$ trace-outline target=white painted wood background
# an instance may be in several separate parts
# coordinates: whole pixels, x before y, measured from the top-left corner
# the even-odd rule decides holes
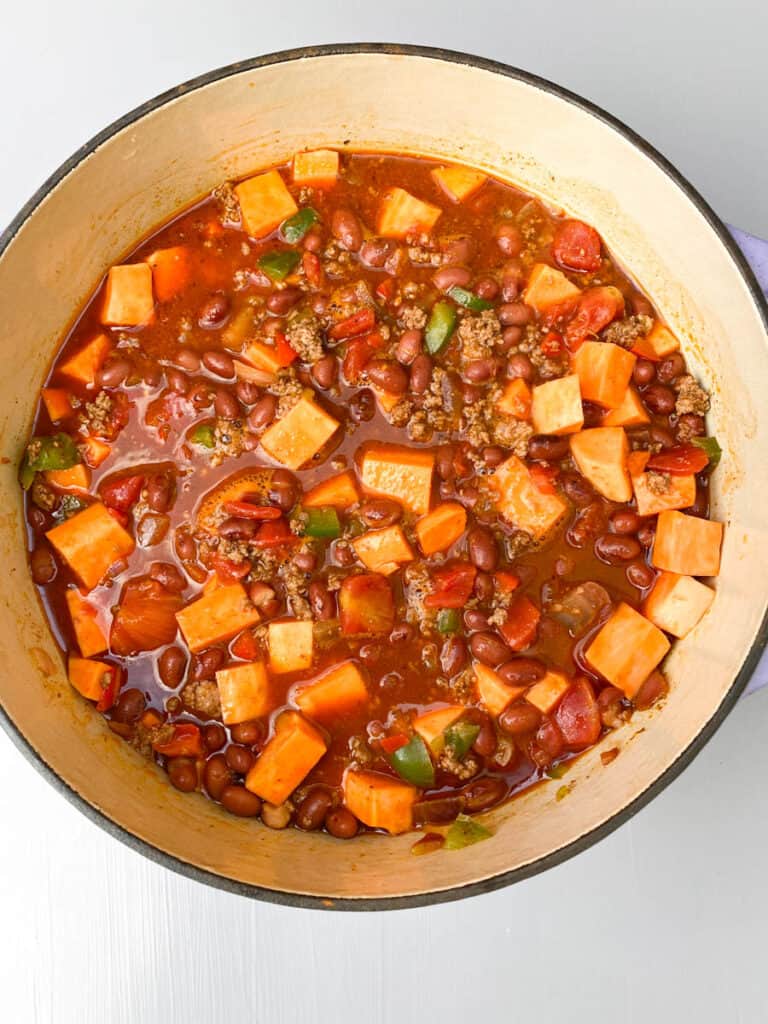
[[[56,794],[0,734],[0,1022],[13,1024],[196,1024],[204,1021],[307,1022],[516,1021],[669,1022],[684,1018],[703,1024],[762,1024],[768,1017],[764,968],[768,929],[766,789],[768,785],[768,691],[743,701],[689,771],[628,826],[568,864],[503,892],[439,908],[364,915],[299,911],[259,904],[197,885],[157,867],[108,837]],[[699,186],[727,220],[767,237],[766,7],[763,0],[730,0],[726,8],[690,0],[582,0],[580,4],[558,2],[391,0],[385,5],[307,2],[136,0],[127,5],[29,0],[3,10],[0,73],[0,222],[5,224],[50,171],[86,138],[145,98],[206,69],[262,52],[315,42],[372,39],[431,43],[493,56],[558,80],[609,108],[658,145]]]

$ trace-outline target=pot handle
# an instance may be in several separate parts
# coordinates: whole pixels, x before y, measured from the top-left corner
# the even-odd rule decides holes
[[[768,242],[729,225],[730,231],[756,276],[758,282],[764,293],[768,298]],[[745,696],[767,685],[768,681],[768,650],[765,651],[743,695]]]

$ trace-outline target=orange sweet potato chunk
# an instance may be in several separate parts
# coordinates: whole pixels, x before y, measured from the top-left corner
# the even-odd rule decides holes
[[[381,773],[348,769],[344,778],[344,802],[348,809],[362,822],[372,828],[382,829],[394,835],[409,831],[413,825],[413,806],[417,799],[419,791],[414,786]]]
[[[486,175],[479,171],[461,166],[449,165],[435,168],[431,172],[432,177],[442,190],[455,202],[461,202],[477,191],[487,179]]]
[[[697,624],[712,604],[715,594],[714,590],[690,576],[684,576],[668,572],[661,572],[644,604],[643,611],[646,617],[662,630],[678,638],[686,636]]]
[[[243,225],[250,236],[254,238],[261,238],[269,234],[287,218],[296,213],[298,208],[278,171],[273,170],[247,179],[236,186],[235,191],[239,202]]]
[[[636,390],[632,387],[628,386],[621,404],[616,409],[610,410],[603,416],[602,426],[617,426],[626,427],[643,425],[650,422],[650,418]]]
[[[500,397],[496,403],[496,408],[500,412],[522,421],[527,421],[531,420],[532,396],[529,385],[521,378],[515,378],[506,384]]]
[[[275,732],[246,776],[245,783],[246,788],[268,802],[278,805],[284,802],[323,756],[327,750],[325,738],[312,724],[296,711],[285,711],[276,722]]]
[[[648,335],[637,339],[631,350],[638,356],[653,361],[659,361],[680,347],[679,341],[669,329],[662,322],[656,321]]]
[[[99,334],[95,336],[80,349],[58,366],[58,373],[89,386],[94,386],[98,374],[104,362],[112,347],[110,340],[105,334]]]
[[[461,705],[451,705],[429,711],[415,718],[413,722],[414,731],[419,735],[435,754],[439,754],[443,748],[443,732],[456,722],[464,713],[466,709]]]
[[[75,588],[68,588],[65,593],[66,600],[79,650],[83,658],[89,658],[94,655],[102,653],[107,650],[108,644],[107,637],[99,621],[97,608],[83,598],[79,591]]]
[[[638,514],[642,516],[650,516],[666,510],[688,508],[694,503],[696,496],[696,482],[695,475],[680,475],[664,474],[663,479],[668,489],[660,493],[653,491],[649,485],[649,476],[644,470],[650,456],[649,452],[637,451],[630,453],[628,460],[628,469],[633,486]]]
[[[239,664],[216,672],[216,680],[219,692],[222,722],[227,725],[233,725],[267,715],[272,709],[269,692],[269,683],[266,669],[262,662],[255,661],[244,664]]]
[[[403,238],[411,234],[430,233],[442,212],[439,207],[421,200],[399,187],[392,187],[385,192],[380,202],[378,214],[378,233],[386,237]]]
[[[570,681],[563,673],[553,670],[548,670],[546,675],[532,686],[525,695],[525,699],[540,710],[544,714],[550,714],[554,709],[570,685]]]
[[[339,167],[339,155],[337,151],[326,149],[321,149],[312,151],[296,153],[293,158],[292,175],[294,184],[303,185],[319,188],[329,188],[335,185],[338,177]]]
[[[113,564],[126,557],[134,550],[135,544],[131,536],[107,510],[102,503],[97,502],[48,531],[46,535],[50,543],[67,563],[87,591],[96,587]]]
[[[49,417],[53,423],[64,419],[72,415],[74,411],[69,394],[65,389],[57,388],[43,388],[41,393],[44,404]]]
[[[44,473],[46,482],[55,487],[63,490],[87,492],[89,488],[91,479],[90,469],[84,463],[79,463],[69,468],[62,470],[49,470]]]
[[[370,493],[392,498],[418,515],[423,515],[429,512],[435,456],[432,452],[391,445],[377,445],[369,448],[362,457],[361,480],[364,490]]]
[[[315,456],[330,439],[339,427],[339,423],[315,401],[308,390],[288,412],[265,431],[261,438],[261,446],[275,460],[293,470],[298,469]]]
[[[336,719],[366,704],[368,700],[368,693],[365,681],[355,661],[346,661],[325,672],[317,678],[306,684],[300,684],[293,699],[298,708],[307,716],[322,721],[326,719]]]
[[[624,503],[632,498],[632,487],[627,466],[630,447],[623,427],[599,427],[581,431],[570,438],[571,453],[580,471],[592,484],[599,493],[610,500]]]
[[[586,341],[579,348],[573,357],[572,366],[580,381],[582,397],[609,409],[618,409],[624,400],[636,360],[636,356],[617,345],[607,342]]]
[[[267,643],[269,652],[269,667],[271,672],[277,674],[300,671],[311,667],[313,659],[313,620],[287,620],[268,623]]]
[[[230,639],[242,630],[258,622],[260,617],[258,610],[250,601],[242,584],[237,582],[213,589],[176,613],[176,618],[189,648],[195,652],[218,642]]]
[[[260,341],[254,340],[247,345],[242,354],[244,358],[262,373],[274,376],[284,365],[278,356],[275,346]]]
[[[355,475],[351,470],[347,470],[335,476],[322,481],[309,490],[304,497],[302,503],[305,508],[333,506],[338,509],[345,510],[356,504],[360,498]]]
[[[189,283],[192,275],[192,268],[189,250],[186,246],[176,246],[167,248],[156,250],[145,259],[151,269],[154,294],[159,302],[166,302],[172,299],[182,292]]]
[[[544,311],[553,306],[576,299],[580,294],[580,289],[574,284],[560,271],[544,263],[540,263],[533,266],[523,297],[524,302],[539,312]]]
[[[415,525],[415,530],[421,552],[426,556],[448,549],[460,538],[466,529],[467,521],[467,515],[463,506],[457,502],[443,502],[426,516],[418,520]]]
[[[142,263],[120,265],[110,268],[107,278],[100,322],[108,326],[139,326],[149,322],[153,318],[154,304],[152,269],[147,263]]]
[[[657,626],[627,604],[622,602],[597,634],[586,651],[585,656],[590,665],[608,681],[620,689],[631,699],[664,657],[670,648],[670,642]]]
[[[352,545],[360,561],[371,571],[386,576],[391,575],[403,564],[413,560],[414,553],[398,523],[386,528],[368,531],[352,541]]]
[[[68,659],[68,675],[71,685],[84,697],[91,700],[98,701],[102,696],[111,679],[114,667],[104,662],[87,658],[70,655]]]
[[[512,455],[487,479],[497,494],[497,505],[501,514],[514,526],[529,533],[537,539],[544,537],[560,520],[567,510],[567,503],[557,494],[540,490],[532,478],[528,468],[518,457]]]
[[[532,419],[534,430],[539,434],[562,435],[576,432],[582,429],[584,421],[579,375],[571,374],[560,378],[549,381],[534,387],[532,395]]]
[[[104,462],[111,452],[111,446],[105,442],[95,437],[85,437],[82,444],[83,457],[90,468],[97,468]]]
[[[720,555],[724,524],[684,514],[678,511],[664,511],[659,514],[651,561],[655,567],[682,575],[699,576],[718,576],[720,567]]]
[[[512,701],[521,696],[525,692],[525,687],[508,685],[494,670],[477,661],[473,667],[478,695],[487,709],[494,717],[498,717]]]

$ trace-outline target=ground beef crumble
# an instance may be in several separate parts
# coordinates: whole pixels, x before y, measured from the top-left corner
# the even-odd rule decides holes
[[[169,723],[151,726],[144,725],[138,721],[133,737],[128,742],[143,756],[149,758],[153,757],[153,743],[161,744],[169,741],[174,736],[174,726]]]
[[[319,322],[315,315],[300,313],[289,318],[284,332],[290,345],[298,354],[300,360],[305,363],[314,363],[324,356],[321,330]]]
[[[213,198],[217,201],[220,211],[221,220],[224,225],[230,225],[235,226],[240,224],[241,217],[239,203],[232,182],[224,182],[213,190],[212,194]]]
[[[274,381],[269,385],[268,390],[274,395],[278,397],[277,419],[284,417],[298,402],[304,389],[301,383],[297,378],[292,367],[280,371]]]
[[[534,431],[531,424],[511,418],[495,417],[493,421],[493,439],[495,443],[511,450],[513,454],[522,459],[527,456],[529,443]]]
[[[467,361],[485,357],[489,355],[493,347],[501,339],[501,325],[493,310],[486,310],[479,314],[465,316],[461,321],[458,328],[458,338],[461,345],[462,357]]]
[[[282,565],[279,573],[293,615],[300,619],[311,619],[312,615],[308,597],[308,582],[307,573],[299,568],[294,562],[289,560]]]
[[[465,781],[475,776],[479,770],[480,766],[477,760],[471,755],[466,756],[463,760],[458,760],[452,750],[445,748],[438,759],[437,766],[441,769],[453,775],[461,781]]]
[[[686,374],[679,378],[674,385],[677,392],[676,411],[678,416],[693,414],[703,416],[710,410],[710,399],[708,394],[695,380],[691,375]]]
[[[398,320],[405,329],[422,329],[426,326],[427,320],[427,314],[422,308],[416,305],[407,305],[402,307],[399,313]]]
[[[238,458],[244,450],[244,427],[241,420],[231,420],[219,417],[214,422],[214,449],[210,460],[212,466],[218,466],[227,458]]]
[[[105,391],[100,391],[93,401],[85,403],[84,412],[80,417],[81,423],[85,426],[88,433],[103,436],[108,434],[114,409],[114,399]]]
[[[183,703],[192,712],[203,718],[216,718],[220,716],[221,709],[218,686],[213,680],[201,680],[199,681],[191,681],[185,685],[180,694]]]
[[[602,332],[603,340],[627,349],[631,349],[638,338],[645,337],[651,329],[653,324],[652,318],[644,314],[640,314],[627,317],[612,323]]]
[[[646,475],[646,480],[648,488],[653,494],[660,495],[668,494],[671,489],[671,479],[668,473],[649,471]]]

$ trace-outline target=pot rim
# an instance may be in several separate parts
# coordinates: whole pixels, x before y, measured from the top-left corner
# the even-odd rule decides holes
[[[19,728],[0,705],[0,724],[20,752],[60,794],[109,834],[152,861],[196,881],[249,898],[298,908],[355,911],[410,909],[449,902],[497,890],[562,863],[605,838],[639,812],[687,767],[726,719],[750,679],[768,642],[768,616],[766,612],[741,668],[715,713],[674,762],[631,802],[602,823],[570,843],[530,863],[475,882],[407,896],[372,898],[330,898],[275,890],[238,881],[192,865],[134,835],[82,797],[50,765],[25,737]],[[655,147],[617,118],[577,94],[545,78],[501,62],[458,51],[421,45],[364,42],[308,46],[288,49],[233,63],[201,74],[142,103],[92,137],[59,166],[35,192],[0,235],[0,258],[33,212],[67,175],[115,134],[150,113],[181,96],[246,71],[308,58],[343,55],[376,54],[413,56],[473,67],[517,80],[562,99],[608,125],[655,163],[678,187],[707,222],[739,270],[768,333],[768,304],[753,272],[722,220],[694,187]]]

